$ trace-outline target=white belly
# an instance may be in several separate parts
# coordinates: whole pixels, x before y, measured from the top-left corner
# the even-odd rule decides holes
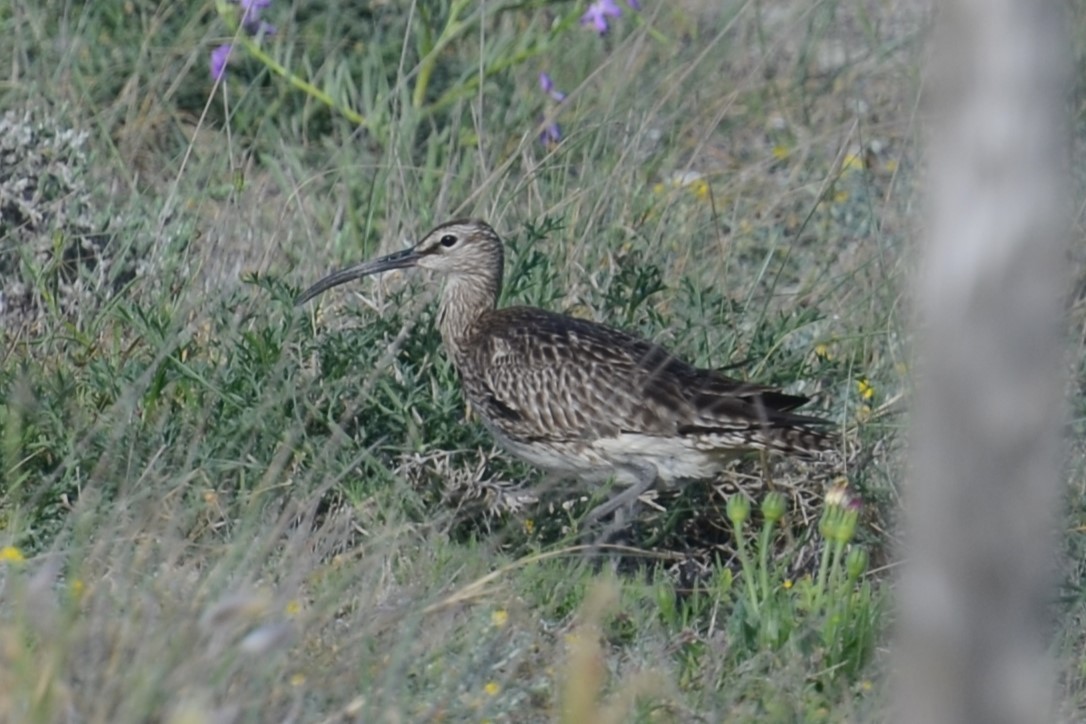
[[[492,434],[509,452],[533,465],[555,474],[591,481],[603,481],[613,478],[618,485],[632,485],[639,481],[642,470],[655,469],[657,482],[667,484],[680,480],[709,478],[719,471],[732,456],[718,449],[698,449],[691,439],[661,437],[637,434],[622,434],[589,442],[553,443],[540,444],[515,441],[492,429]]]
[[[696,447],[693,439],[661,437],[630,433],[595,441],[592,446],[616,466],[653,466],[656,470],[659,481],[666,484],[674,481],[709,478],[721,470],[732,456],[717,449],[708,450]]]

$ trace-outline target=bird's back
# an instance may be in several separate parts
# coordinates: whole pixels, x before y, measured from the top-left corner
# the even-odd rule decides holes
[[[625,436],[646,436],[735,449],[770,448],[799,454],[817,452],[831,444],[827,436],[816,429],[826,421],[790,412],[808,400],[773,388],[738,381],[711,370],[695,368],[654,343],[610,327],[533,308],[511,307],[481,314],[456,362],[467,398],[491,426],[508,439],[525,444],[588,442]]]

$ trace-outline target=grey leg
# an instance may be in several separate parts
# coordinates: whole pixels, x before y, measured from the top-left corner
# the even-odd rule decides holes
[[[637,476],[637,481],[632,485],[590,511],[587,516],[587,521],[595,521],[617,510],[615,522],[609,527],[617,529],[625,525],[625,512],[631,512],[638,498],[652,487],[657,480],[658,475],[656,467],[650,463],[635,466],[630,466]]]

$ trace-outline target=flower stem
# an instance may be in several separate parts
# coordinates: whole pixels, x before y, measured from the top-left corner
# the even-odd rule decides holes
[[[745,536],[742,527],[737,527],[736,532],[736,546],[741,565],[746,587],[752,610],[756,615],[760,607],[758,595],[754,578],[755,571],[747,552]]]
[[[766,520],[763,524],[761,535],[759,542],[759,578],[762,594],[762,602],[768,602],[770,595],[768,569],[768,558],[772,532],[774,525],[772,521]]]
[[[412,96],[412,105],[416,110],[422,107],[431,78],[439,56],[444,48],[468,25],[458,17],[469,4],[470,0],[455,0],[450,7],[448,18],[445,25],[436,41],[427,51],[419,64],[419,71]]]
[[[370,123],[365,117],[352,109],[338,102],[326,92],[295,74],[278,62],[250,38],[242,34],[238,39],[243,45],[248,53],[275,74],[285,79],[290,85],[322,103],[343,116],[353,123],[361,127],[370,128]]]
[[[823,607],[830,556],[830,549],[834,544],[831,540],[827,539],[823,545],[817,579],[815,604],[816,610],[821,610]]]

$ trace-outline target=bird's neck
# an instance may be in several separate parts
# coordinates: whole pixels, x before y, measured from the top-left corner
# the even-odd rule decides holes
[[[450,275],[446,280],[439,308],[438,324],[444,345],[453,362],[458,365],[467,344],[475,330],[475,326],[481,316],[496,307],[499,292],[500,280],[482,276]]]

